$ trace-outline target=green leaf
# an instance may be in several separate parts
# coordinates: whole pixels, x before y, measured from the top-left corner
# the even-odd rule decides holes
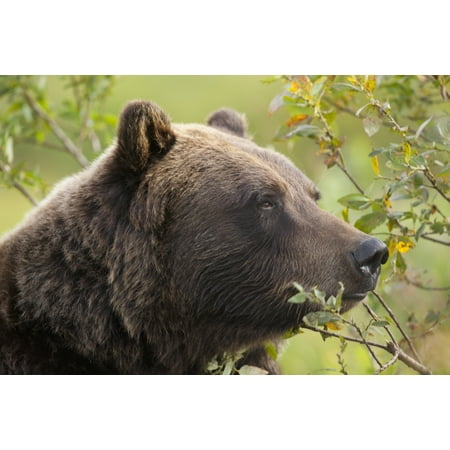
[[[282,76],[278,75],[276,76],[270,76],[266,77],[261,80],[261,83],[266,84],[271,84],[282,79]]]
[[[450,164],[448,164],[444,166],[444,167],[441,171],[437,173],[437,176],[443,177],[450,176]]]
[[[382,147],[375,149],[371,152],[370,152],[368,156],[371,157],[373,157],[383,153],[389,151],[389,149]]]
[[[358,229],[366,233],[370,233],[373,229],[380,225],[384,223],[386,219],[386,213],[378,211],[379,212],[370,213],[361,217],[355,222],[354,226]]]
[[[267,375],[268,371],[265,370],[255,366],[248,365],[244,365],[238,371],[240,375]]]
[[[338,201],[340,204],[348,208],[356,210],[361,210],[365,209],[370,206],[371,200],[367,197],[361,194],[356,193],[354,194],[350,194],[340,198]]]
[[[285,137],[288,138],[295,136],[308,137],[315,137],[323,133],[321,129],[319,127],[312,125],[306,124],[302,124],[292,129],[292,131],[288,132]]]
[[[7,163],[11,165],[13,161],[14,154],[13,149],[13,139],[12,137],[8,137],[6,141],[5,148],[5,155]]]
[[[411,157],[411,146],[408,141],[407,143],[406,140],[403,144],[402,148],[404,153],[404,159],[407,164],[409,164]]]
[[[340,91],[352,91],[361,92],[361,90],[357,87],[349,83],[337,82],[338,83],[334,83],[331,87],[333,90]]]
[[[272,342],[267,342],[264,344],[264,348],[266,352],[269,356],[271,358],[274,360],[276,360],[278,356],[278,351],[276,345]]]
[[[312,312],[303,317],[303,321],[305,324],[313,327],[322,326],[330,322],[336,322],[340,320],[339,316],[332,312],[326,311],[315,311],[317,312]]]
[[[407,265],[401,253],[397,251],[396,253],[396,257],[395,264],[398,271],[402,274],[406,273]]]
[[[301,304],[308,300],[309,296],[309,293],[305,292],[300,292],[296,294],[288,299],[288,303],[299,304]]]

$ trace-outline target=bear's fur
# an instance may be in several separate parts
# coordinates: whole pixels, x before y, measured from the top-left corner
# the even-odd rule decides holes
[[[136,101],[128,104],[121,116],[116,143],[84,171],[62,181],[25,221],[0,241],[0,373],[23,374],[113,373],[118,374],[204,374],[207,363],[216,356],[247,350],[240,364],[253,364],[277,374],[277,366],[261,348],[266,341],[279,339],[290,328],[298,326],[306,313],[316,308],[315,304],[293,304],[286,301],[296,292],[291,283],[297,282],[308,288],[315,286],[329,294],[335,293],[341,280],[345,287],[345,310],[374,287],[384,255],[378,258],[369,275],[355,263],[354,251],[369,237],[317,207],[317,188],[288,159],[273,151],[261,148],[245,137],[245,122],[241,116],[229,109],[219,110],[208,119],[208,126],[195,124],[172,124],[164,112],[152,102]]]

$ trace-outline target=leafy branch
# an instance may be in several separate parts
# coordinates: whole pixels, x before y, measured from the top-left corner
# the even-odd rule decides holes
[[[28,89],[24,85],[23,90],[23,95],[26,101],[31,108],[51,129],[56,137],[60,140],[64,147],[77,161],[82,167],[88,167],[89,162],[79,147],[75,145],[53,118],[51,118],[39,104]]]
[[[73,157],[81,167],[89,166],[89,160],[85,153],[85,142],[89,143],[94,152],[100,151],[111,139],[117,120],[115,116],[98,113],[100,102],[109,94],[115,77],[105,76],[63,76],[59,78],[62,83],[68,83],[64,87],[65,95],[60,98],[56,106],[49,107],[47,93],[47,77],[21,76],[0,76],[0,99],[8,105],[0,115],[2,126],[0,130],[0,183],[19,192],[34,205],[38,203],[28,188],[40,188],[45,191],[46,186],[36,170],[26,170],[23,163],[14,163],[13,143],[20,148],[53,148],[64,151]]]
[[[11,174],[10,167],[6,166],[0,161],[0,172],[4,173],[7,178],[10,185],[21,193],[33,206],[37,206],[38,202],[35,199],[25,187],[14,178]]]
[[[400,346],[389,327],[389,322],[379,318],[367,303],[363,303],[371,319],[363,331],[355,321],[345,319],[338,313],[342,304],[343,286],[335,296],[326,297],[324,293],[316,289],[307,292],[299,284],[294,284],[299,292],[287,301],[291,303],[303,303],[307,301],[320,304],[321,310],[307,314],[303,319],[301,327],[319,333],[324,337],[334,337],[344,341],[358,343],[365,346],[378,367],[375,373],[379,374],[395,364],[397,360],[401,361],[409,367],[421,374],[431,374],[431,370],[424,365],[411,340],[402,327],[393,312],[379,294],[374,291],[372,293],[381,305],[387,312],[389,317],[393,322],[409,346],[414,357],[407,354]],[[385,329],[389,339],[385,344],[366,339],[366,335],[373,327]],[[393,355],[388,362],[382,363],[374,352],[373,348],[381,349]],[[343,325],[347,325],[350,330],[356,331],[357,337],[350,336],[335,332],[329,329],[337,330],[341,329]],[[338,361],[342,370],[342,363],[338,355]]]

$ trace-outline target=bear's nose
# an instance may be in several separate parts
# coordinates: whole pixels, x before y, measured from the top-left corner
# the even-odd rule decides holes
[[[380,265],[386,263],[389,255],[388,249],[386,245],[382,242],[377,239],[373,238],[369,238],[361,243],[356,250],[352,252],[355,262],[359,269],[368,268],[371,273],[375,273],[378,269]]]

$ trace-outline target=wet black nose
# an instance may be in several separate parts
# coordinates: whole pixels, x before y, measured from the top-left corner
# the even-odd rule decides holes
[[[361,243],[356,250],[352,252],[355,262],[360,269],[367,267],[371,273],[375,273],[378,269],[380,265],[386,263],[389,255],[387,247],[384,243],[374,238],[369,238]]]

